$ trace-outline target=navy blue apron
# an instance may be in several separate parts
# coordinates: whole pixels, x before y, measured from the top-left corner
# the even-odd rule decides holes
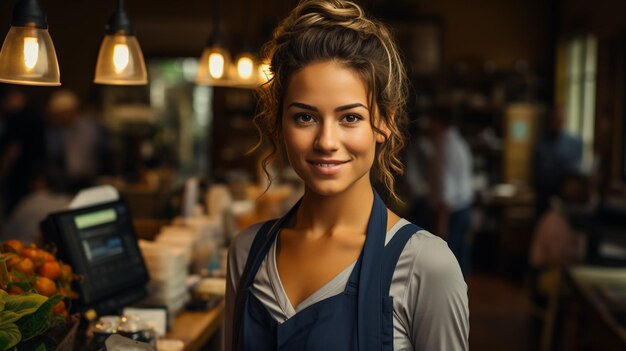
[[[237,291],[233,322],[233,350],[298,350],[313,351],[330,350],[393,351],[393,300],[388,294],[397,261],[406,243],[412,235],[422,229],[412,224],[407,224],[399,230],[385,247],[387,219],[387,208],[374,190],[374,202],[369,220],[364,247],[352,271],[344,292],[316,303],[299,312],[281,324],[274,320],[263,304],[250,292],[256,273],[283,225],[295,214],[300,203],[296,204],[285,216],[278,220],[266,222],[258,232],[253,242]]]

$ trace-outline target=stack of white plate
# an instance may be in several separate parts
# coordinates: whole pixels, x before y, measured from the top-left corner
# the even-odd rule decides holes
[[[150,275],[150,281],[148,285],[149,296],[144,302],[150,304],[166,306],[171,316],[181,311],[190,298],[187,287],[188,270],[185,261],[185,253],[182,248],[161,242],[153,242],[140,240],[139,245]]]

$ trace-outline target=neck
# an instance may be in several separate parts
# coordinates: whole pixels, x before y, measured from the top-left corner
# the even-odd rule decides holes
[[[357,233],[365,235],[374,199],[371,183],[369,181],[362,185],[356,184],[340,194],[328,196],[321,195],[316,193],[310,189],[305,189],[305,193],[300,207],[295,218],[294,228],[304,230],[313,236],[331,236],[338,233]]]

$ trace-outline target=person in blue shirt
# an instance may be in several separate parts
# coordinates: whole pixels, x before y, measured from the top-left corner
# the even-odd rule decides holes
[[[395,176],[404,169],[398,155],[404,144],[405,106],[407,91],[406,74],[396,46],[387,27],[366,15],[354,2],[339,0],[306,0],[301,2],[277,28],[272,40],[265,46],[273,77],[260,90],[260,113],[254,118],[264,142],[270,145],[269,157],[263,161],[264,166],[282,154],[305,184],[304,196],[284,217],[248,227],[234,239],[229,252],[226,303],[225,350],[467,350],[469,329],[467,287],[458,264],[445,241],[400,217],[388,209],[374,188],[382,189],[391,201],[399,200],[394,190]]]
[[[581,172],[583,153],[583,143],[581,139],[565,130],[564,125],[566,117],[564,111],[561,107],[554,107],[549,111],[545,125],[544,132],[536,144],[534,152],[534,182],[536,193],[536,218],[540,218],[548,208],[552,197],[556,196],[560,185],[565,175],[575,173]]]

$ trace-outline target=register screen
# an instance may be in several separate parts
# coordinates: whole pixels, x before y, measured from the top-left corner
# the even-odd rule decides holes
[[[74,221],[79,234],[85,255],[88,261],[92,264],[106,261],[111,258],[121,255],[125,253],[122,237],[117,232],[117,215],[115,209],[111,208],[79,215],[74,218]]]

